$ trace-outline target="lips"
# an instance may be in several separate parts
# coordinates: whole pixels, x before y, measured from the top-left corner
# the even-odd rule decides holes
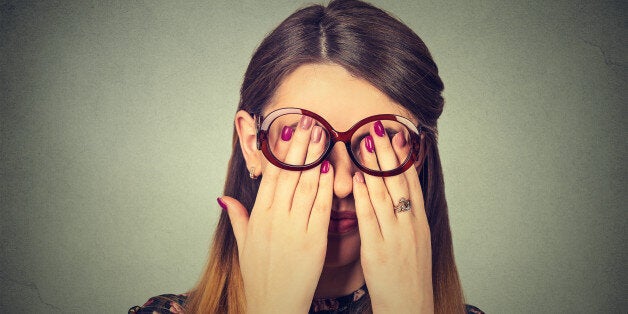
[[[357,217],[354,211],[340,211],[332,210],[331,212],[330,221],[328,229],[328,233],[331,235],[341,235],[346,234],[358,228],[358,224]]]

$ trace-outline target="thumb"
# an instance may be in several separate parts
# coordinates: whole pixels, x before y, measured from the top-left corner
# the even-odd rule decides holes
[[[244,245],[244,241],[246,237],[246,233],[248,224],[249,216],[248,212],[244,206],[237,200],[231,197],[225,196],[217,198],[218,203],[229,216],[231,224],[237,243],[240,248]]]

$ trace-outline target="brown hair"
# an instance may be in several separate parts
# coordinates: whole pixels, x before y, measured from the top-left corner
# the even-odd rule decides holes
[[[464,300],[454,260],[442,171],[436,140],[437,120],[442,112],[444,103],[442,96],[443,84],[438,75],[438,69],[424,43],[412,30],[385,12],[366,3],[354,0],[337,0],[330,2],[328,6],[314,5],[298,10],[285,20],[264,39],[254,54],[245,74],[238,109],[254,114],[260,114],[285,76],[303,64],[312,63],[332,63],[342,66],[355,76],[366,80],[404,107],[432,132],[426,132],[425,141],[427,154],[419,176],[425,200],[425,206],[431,233],[434,302],[436,313],[464,313]],[[191,292],[186,307],[191,313],[243,313],[246,305],[238,260],[237,244],[227,214],[223,212],[220,217],[213,241],[208,264],[198,284]],[[232,154],[229,164],[224,194],[239,200],[249,211],[253,206],[260,180],[250,180],[237,135],[234,129]],[[371,313],[369,303],[361,309]]]

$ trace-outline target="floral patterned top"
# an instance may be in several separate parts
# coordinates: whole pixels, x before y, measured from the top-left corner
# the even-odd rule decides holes
[[[184,305],[187,298],[187,294],[163,294],[149,299],[143,306],[135,306],[129,309],[128,314],[171,314],[184,313]],[[327,314],[346,314],[350,313],[350,307],[363,297],[369,293],[365,284],[364,286],[348,295],[335,298],[317,298],[313,300],[308,313]],[[466,305],[466,310],[467,314],[484,314],[484,312],[474,306]]]

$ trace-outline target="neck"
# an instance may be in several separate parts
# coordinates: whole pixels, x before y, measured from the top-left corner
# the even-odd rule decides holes
[[[319,280],[317,287],[315,291],[314,298],[335,298],[350,294],[364,285],[365,281],[359,258],[356,261],[347,265],[336,267],[324,267]]]

